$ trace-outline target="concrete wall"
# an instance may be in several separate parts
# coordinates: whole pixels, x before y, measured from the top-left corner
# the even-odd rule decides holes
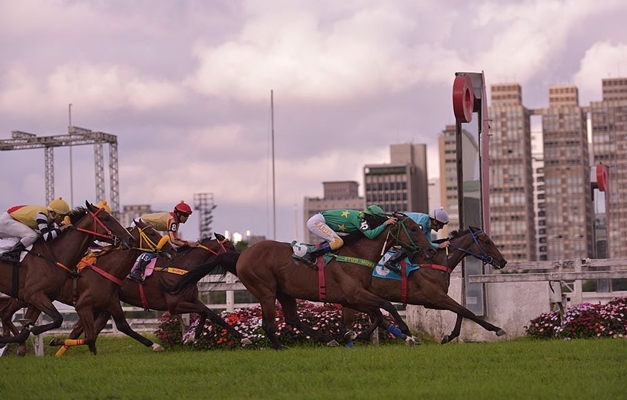
[[[549,282],[514,282],[512,283],[490,283],[486,284],[487,299],[485,320],[505,330],[508,334],[497,338],[496,333],[487,331],[473,321],[465,319],[462,325],[461,334],[458,340],[463,341],[489,341],[506,340],[525,336],[524,326],[528,325],[531,320],[550,310],[550,305],[555,297],[549,286]],[[450,334],[454,327],[457,315],[450,311],[432,310],[419,306],[408,305],[406,317],[408,325],[413,331],[424,332],[439,341],[445,335]],[[448,294],[460,304],[462,278],[452,277]]]

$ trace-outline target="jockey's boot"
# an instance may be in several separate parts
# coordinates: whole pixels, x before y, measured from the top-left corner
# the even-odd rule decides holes
[[[389,269],[396,272],[400,272],[400,268],[398,267],[397,262],[398,261],[402,259],[407,255],[404,249],[400,248],[396,248],[398,249],[392,249],[393,253],[390,257],[385,263],[384,266]]]
[[[330,246],[328,242],[324,242],[319,245],[312,251],[305,254],[302,258],[304,261],[314,266],[316,265],[316,261],[317,257],[331,251],[331,250]]]
[[[144,276],[145,269],[148,264],[152,258],[150,253],[143,253],[139,258],[136,266],[129,275],[129,279],[130,278],[144,284]]]
[[[6,252],[0,255],[0,261],[3,261],[11,263],[19,263],[20,255],[22,251],[26,250],[24,244],[19,240],[13,247]]]

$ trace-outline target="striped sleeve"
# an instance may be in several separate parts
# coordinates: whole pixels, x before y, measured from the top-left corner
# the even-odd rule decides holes
[[[54,239],[62,232],[58,228],[57,224],[54,222],[48,222],[48,216],[44,213],[41,212],[36,215],[35,219],[38,227],[38,229],[42,236],[45,241],[49,241]]]

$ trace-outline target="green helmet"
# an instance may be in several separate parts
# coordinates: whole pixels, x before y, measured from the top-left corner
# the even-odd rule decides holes
[[[370,205],[365,208],[363,212],[366,214],[385,217],[386,215],[383,209],[378,205],[374,204],[375,205]]]

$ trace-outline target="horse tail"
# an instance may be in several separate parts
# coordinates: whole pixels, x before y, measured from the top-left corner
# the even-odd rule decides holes
[[[224,273],[229,272],[235,274],[236,270],[236,264],[240,254],[239,252],[227,252],[216,255],[208,262],[193,269],[183,276],[176,284],[172,285],[163,284],[165,291],[173,294],[177,294],[192,286],[197,284],[200,279],[213,272],[220,272]]]

